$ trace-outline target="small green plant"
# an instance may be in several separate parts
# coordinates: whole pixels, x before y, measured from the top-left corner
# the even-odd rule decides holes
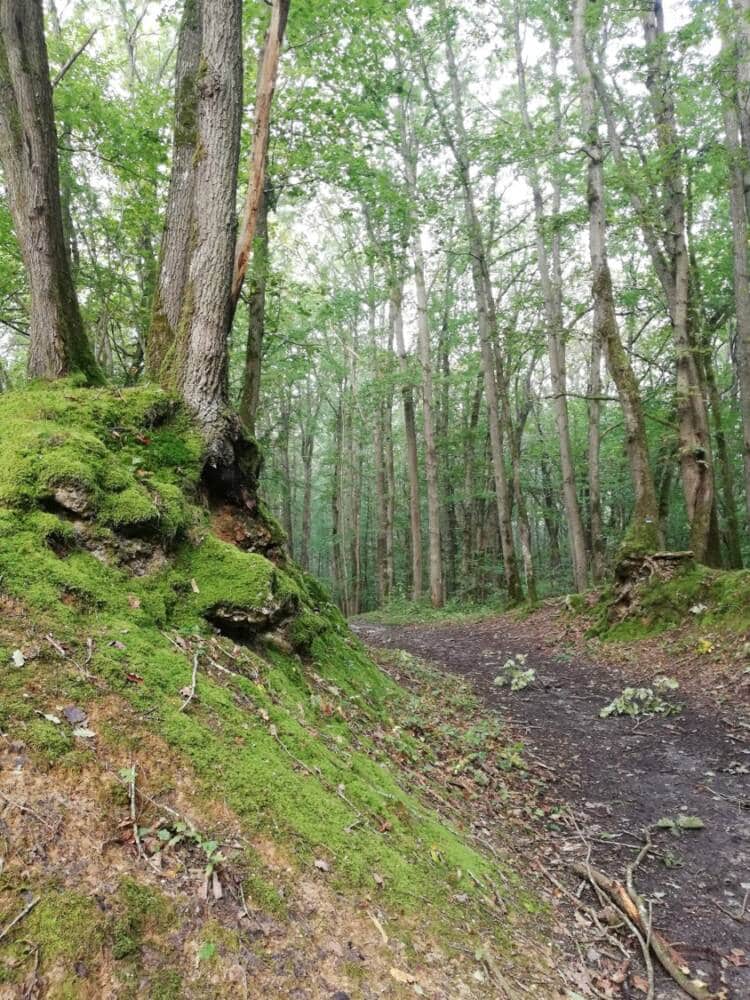
[[[655,825],[657,829],[665,829],[676,835],[683,831],[692,831],[704,829],[705,823],[700,817],[681,814],[675,817],[664,817],[658,820]]]
[[[536,675],[534,668],[526,668],[527,654],[518,654],[508,659],[503,666],[501,673],[494,678],[494,685],[500,687],[509,687],[513,693],[524,689],[534,682]]]
[[[643,687],[639,688],[627,687],[611,702],[599,711],[600,718],[607,718],[613,715],[622,715],[632,717],[636,717],[677,714],[681,711],[682,706],[670,701],[663,697],[664,693],[674,691],[679,688],[679,683],[672,678],[662,676],[655,678],[652,687]]]

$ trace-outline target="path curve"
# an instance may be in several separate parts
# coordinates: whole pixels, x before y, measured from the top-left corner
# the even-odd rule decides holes
[[[617,669],[576,658],[568,661],[541,654],[532,632],[525,623],[507,617],[469,624],[394,626],[355,623],[354,630],[368,645],[399,648],[470,680],[481,698],[492,709],[498,711],[537,759],[551,770],[554,795],[572,808],[593,847],[592,864],[620,878],[637,850],[641,830],[665,817],[698,816],[705,827],[676,834],[659,830],[654,837],[661,857],[648,859],[637,871],[638,889],[654,901],[654,924],[716,988],[723,987],[729,1000],[750,1000],[750,865],[750,731],[740,722],[722,719],[709,709],[686,703],[681,714],[640,721],[619,717],[601,719],[598,711],[620,693],[628,678]],[[521,652],[536,672],[535,685],[515,694],[492,683],[506,659]],[[658,996],[681,995],[662,982]],[[744,918],[737,919],[745,900]]]

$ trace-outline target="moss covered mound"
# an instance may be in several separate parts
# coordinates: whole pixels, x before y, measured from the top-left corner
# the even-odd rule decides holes
[[[737,633],[750,631],[750,570],[722,571],[690,562],[668,579],[651,578],[637,583],[628,595],[628,606],[625,613],[618,612],[621,603],[617,594],[609,591],[603,594],[595,611],[595,622],[591,630],[592,635],[611,640],[625,640],[643,638],[691,621]]]
[[[191,852],[186,870],[212,866],[217,843],[226,839],[215,823],[228,811],[240,826],[242,838],[220,856],[220,878],[245,886],[250,907],[285,909],[252,844],[273,843],[287,857],[292,883],[304,872],[324,873],[328,888],[359,899],[377,891],[380,915],[430,929],[443,948],[460,936],[460,947],[504,947],[516,919],[537,907],[510,872],[472,847],[402,786],[388,759],[368,734],[390,729],[407,695],[372,664],[320,587],[283,558],[272,562],[260,552],[242,550],[211,533],[212,515],[201,500],[201,443],[180,407],[159,391],[86,389],[63,383],[0,396],[0,603],[5,610],[0,633],[0,662],[3,678],[0,725],[22,768],[53,781],[98,781],[120,793],[101,805],[102,842],[132,828],[128,800],[137,791],[146,844],[121,846],[135,881],[156,880],[160,894],[172,885],[153,873],[160,843]],[[33,895],[40,900],[21,933],[4,939],[6,981],[18,984],[28,969],[22,939],[38,943],[40,968],[64,985],[55,996],[90,996],[97,975],[106,976],[108,995],[191,996],[183,977],[210,966],[211,947],[187,958],[174,907],[154,903],[135,916],[124,912],[138,892],[121,880],[116,903],[102,902],[107,890],[80,885],[76,865],[30,864],[27,856],[6,856],[0,903],[9,918]],[[152,973],[142,967],[141,937],[156,923],[156,911],[171,914]],[[190,775],[190,834],[179,830],[172,805],[177,772]],[[487,912],[487,886],[506,899],[503,925]],[[84,914],[91,925],[82,959],[79,934]],[[237,996],[236,984],[210,990],[200,995]],[[274,537],[276,528],[263,522],[257,536]]]

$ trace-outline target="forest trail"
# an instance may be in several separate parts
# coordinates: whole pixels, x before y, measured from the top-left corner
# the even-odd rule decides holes
[[[505,617],[469,624],[395,626],[355,623],[355,631],[369,646],[401,649],[469,680],[487,707],[500,715],[531,759],[538,760],[549,776],[549,797],[567,806],[572,819],[566,828],[543,831],[560,866],[555,873],[574,891],[578,881],[562,874],[568,861],[584,861],[590,849],[591,865],[621,880],[644,840],[640,831],[666,817],[700,817],[701,830],[654,830],[655,856],[646,858],[636,871],[636,888],[653,903],[653,926],[663,932],[689,963],[692,973],[699,969],[715,989],[723,988],[732,1000],[750,997],[750,788],[750,733],[746,723],[720,716],[715,710],[681,697],[684,708],[680,714],[639,720],[618,716],[601,719],[598,712],[629,684],[623,669],[575,658],[568,660],[541,652],[550,636],[539,634],[536,623]],[[506,660],[521,652],[537,673],[533,685],[513,693],[492,683]],[[656,997],[685,997],[658,972]],[[643,997],[636,989],[625,996]]]

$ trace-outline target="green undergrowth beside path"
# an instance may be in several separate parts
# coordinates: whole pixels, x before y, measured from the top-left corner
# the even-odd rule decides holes
[[[491,938],[500,949],[506,945],[517,914],[535,907],[505,864],[479,853],[405,788],[397,770],[369,733],[392,730],[410,696],[371,661],[319,586],[291,564],[239,549],[215,536],[200,491],[201,444],[179,407],[153,389],[110,391],[63,383],[0,396],[0,601],[12,602],[13,615],[0,630],[0,662],[3,672],[0,726],[13,745],[24,747],[41,771],[94,766],[129,757],[137,766],[147,732],[158,736],[194,778],[204,799],[229,805],[248,837],[263,836],[278,844],[294,866],[319,874],[332,889],[352,894],[376,892],[388,915],[429,927],[449,949],[459,927],[462,942]],[[79,731],[59,717],[60,706],[73,704],[92,717],[114,697],[129,707],[126,718]],[[54,894],[56,935],[78,923],[72,910],[90,913],[83,891]],[[488,919],[482,894],[501,882],[508,915],[503,925]],[[25,932],[39,934],[43,964],[49,893]],[[95,947],[114,955],[112,922],[91,933]],[[133,940],[146,917],[132,920],[119,937]],[[34,869],[26,868],[24,886],[35,893]],[[166,762],[161,784],[167,790],[174,784]],[[497,609],[481,608],[466,613],[478,617]],[[68,995],[85,996],[86,982]],[[225,635],[216,632],[217,620],[227,625]],[[12,933],[1,947],[14,947]]]
[[[469,623],[497,616],[507,609],[506,605],[500,600],[484,603],[476,603],[461,601],[448,601],[443,607],[435,608],[427,601],[415,601],[399,598],[391,601],[384,607],[355,616],[354,620],[373,624],[398,625],[441,623]]]

